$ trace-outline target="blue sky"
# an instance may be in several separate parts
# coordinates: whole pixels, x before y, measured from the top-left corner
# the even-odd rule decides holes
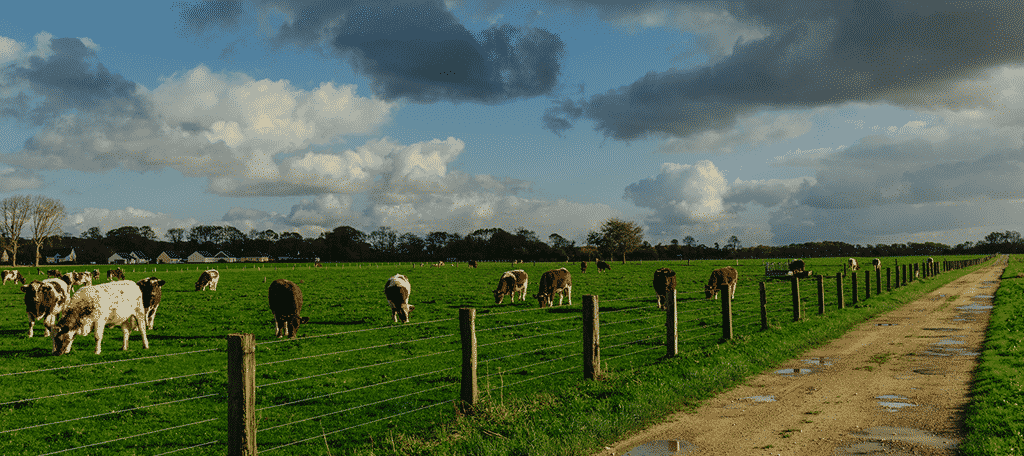
[[[935,241],[951,244],[977,240],[992,231],[1020,230],[1024,175],[1024,77],[1019,6],[928,2],[820,2],[804,8],[780,8],[775,1],[728,2],[559,0],[526,2],[450,0],[381,2],[261,0],[202,2],[30,2],[6,7],[0,22],[0,195],[41,194],[60,199],[68,209],[66,232],[149,225],[161,236],[170,228],[217,224],[314,236],[344,224],[369,232],[382,225],[400,232],[469,232],[480,228],[531,229],[543,239],[555,232],[580,242],[610,216],[637,221],[652,244],[692,236],[708,246],[736,234],[744,245],[832,240],[863,244]]]

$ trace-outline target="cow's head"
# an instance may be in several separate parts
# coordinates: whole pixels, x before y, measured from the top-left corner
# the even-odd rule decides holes
[[[300,325],[308,322],[310,318],[306,317],[301,317],[301,319],[298,315],[293,314],[284,316],[284,334],[288,336],[293,339],[297,338],[297,331]]]
[[[495,304],[501,304],[505,295],[505,294],[500,291],[500,289],[493,291],[495,302]]]
[[[539,293],[540,294],[535,295],[535,298],[537,298],[539,303],[539,307],[543,308],[548,307],[550,302],[551,302],[551,297],[547,295]]]
[[[415,306],[408,303],[407,299],[399,304],[391,303],[392,309],[396,312],[396,316],[400,322],[404,323],[408,323],[411,313],[411,311],[415,309]]]
[[[717,298],[718,293],[718,289],[709,286],[705,286],[705,293],[706,299],[710,299]]]
[[[63,316],[59,324],[56,325],[52,332],[53,346],[53,355],[60,355],[69,353],[71,350],[72,343],[76,335],[86,336],[91,332],[94,321],[91,308],[87,307],[73,307]]]

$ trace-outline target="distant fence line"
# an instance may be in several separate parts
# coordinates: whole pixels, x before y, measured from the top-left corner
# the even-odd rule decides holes
[[[715,310],[705,306],[679,310],[679,304],[704,302],[703,295],[679,301],[677,294],[696,294],[669,292],[664,313],[642,314],[650,309],[650,296],[612,300],[605,303],[644,300],[643,304],[601,311],[597,295],[583,295],[582,312],[545,320],[505,324],[477,330],[477,309],[461,308],[458,318],[438,320],[304,337],[299,340],[398,328],[416,325],[459,322],[457,332],[372,346],[256,363],[255,354],[256,343],[253,334],[230,334],[227,339],[227,394],[209,394],[107,412],[4,430],[0,434],[7,434],[44,426],[202,399],[225,398],[227,405],[227,439],[194,444],[162,454],[227,443],[229,455],[255,455],[257,450],[256,413],[262,410],[304,403],[359,390],[450,373],[452,380],[438,379],[431,388],[410,387],[413,392],[268,427],[266,431],[427,393],[452,389],[451,396],[386,416],[319,433],[314,436],[259,449],[267,452],[453,402],[466,411],[480,404],[479,380],[501,375],[495,372],[479,376],[480,349],[502,344],[562,335],[580,330],[580,338],[531,350],[481,359],[485,363],[505,362],[516,357],[557,349],[565,355],[510,368],[523,371],[541,364],[565,363],[582,355],[582,362],[523,379],[484,390],[503,388],[553,375],[576,371],[587,379],[601,379],[602,353],[616,348],[624,351],[605,357],[604,362],[656,350],[665,350],[663,358],[678,356],[680,343],[706,339],[709,343],[736,338],[736,329],[759,331],[768,330],[774,322],[803,319],[804,300],[801,296],[801,285],[809,281],[815,286],[818,314],[824,314],[830,305],[839,310],[862,301],[859,291],[863,286],[863,299],[882,294],[882,269],[867,268],[863,273],[863,285],[858,284],[858,274],[836,273],[834,288],[824,275],[759,282],[757,291],[736,292],[737,302],[759,302],[759,308],[735,308],[727,289],[721,290],[720,325]],[[452,355],[453,365],[439,364],[436,370],[256,408],[256,393],[261,388],[426,357]],[[424,341],[437,341],[459,335],[457,348],[302,377],[256,384],[257,367]],[[903,264],[894,271],[885,267],[885,291],[906,286],[918,278],[932,277],[943,272],[980,264],[989,258]],[[557,321],[572,324],[570,328],[478,344],[477,335]],[[119,442],[133,438],[219,420],[196,414],[197,421],[101,442],[96,442],[51,453],[55,454]],[[48,371],[216,351],[212,349],[2,374],[0,376],[27,375]],[[481,319],[506,317],[523,312],[560,309],[556,308],[533,308],[480,314]],[[1,406],[60,396],[117,388],[110,386],[83,391],[9,401]],[[123,385],[127,387],[214,373],[203,372]],[[769,305],[769,297],[784,298],[788,294],[792,299],[792,307]],[[652,323],[614,333],[606,331],[616,325]],[[603,339],[620,338],[624,341],[608,345],[599,343]],[[286,339],[266,341],[259,344],[284,343]],[[680,330],[680,323],[685,323],[688,328]],[[683,321],[678,320],[681,314],[688,315]],[[720,337],[713,329],[720,326]]]

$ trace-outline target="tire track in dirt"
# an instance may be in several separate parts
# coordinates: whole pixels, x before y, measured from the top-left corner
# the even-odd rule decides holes
[[[993,265],[977,270],[895,310],[867,320],[842,337],[783,364],[713,398],[692,413],[678,412],[662,423],[607,448],[598,455],[847,455],[851,454],[922,455],[956,455],[972,377],[987,329],[992,302],[1000,275],[1007,264],[1004,256]]]

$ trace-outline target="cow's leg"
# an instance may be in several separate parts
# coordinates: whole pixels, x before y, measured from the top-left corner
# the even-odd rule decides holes
[[[151,308],[147,311],[147,329],[152,330],[156,312],[159,305],[158,303]]]
[[[566,292],[568,296],[568,305],[572,306],[571,295],[571,286],[570,286],[566,288]]]
[[[146,316],[145,311],[140,304],[135,314],[136,323],[137,323],[140,331],[144,349],[149,349],[149,346],[146,328]],[[124,345],[123,350],[127,350],[127,332]]]
[[[36,318],[35,317],[32,313],[29,312],[27,313],[30,323],[27,337],[31,338],[32,336],[33,338],[33,331],[35,323]]]
[[[131,322],[125,322],[121,327],[123,335],[123,341],[121,350],[124,351],[128,350],[128,343],[130,335],[131,329]]]
[[[277,338],[281,338],[282,336],[280,325],[280,322],[277,316],[275,314],[274,324],[275,322],[275,335]]]
[[[95,331],[96,345],[94,353],[98,355],[101,353],[101,345],[105,328],[105,324],[101,324],[97,322],[95,326]]]

